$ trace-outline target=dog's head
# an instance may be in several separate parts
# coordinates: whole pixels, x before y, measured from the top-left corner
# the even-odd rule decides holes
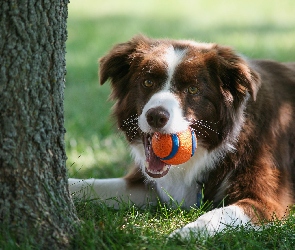
[[[150,136],[156,131],[164,133],[175,133],[183,130],[190,126],[195,132],[198,138],[198,146],[209,151],[213,150],[220,146],[230,142],[237,135],[243,119],[243,110],[248,99],[255,100],[260,84],[259,77],[249,66],[246,61],[236,54],[232,49],[214,44],[197,43],[190,41],[156,40],[150,39],[143,36],[137,36],[128,42],[116,45],[109,53],[100,60],[100,84],[104,83],[109,79],[111,80],[112,90],[111,98],[115,100],[114,113],[119,127],[126,135],[129,142],[137,147],[144,145],[145,149],[150,148],[149,141]],[[149,175],[153,177],[161,177],[166,173],[167,167],[162,164],[155,166],[147,166]]]

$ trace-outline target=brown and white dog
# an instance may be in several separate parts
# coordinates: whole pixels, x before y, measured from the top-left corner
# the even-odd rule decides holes
[[[295,185],[295,63],[282,63],[266,60],[250,60],[237,54],[230,48],[217,45],[183,40],[156,40],[137,35],[130,41],[116,45],[109,53],[100,60],[100,81],[102,85],[109,79],[112,87],[111,98],[116,101],[113,112],[119,128],[124,132],[129,143],[136,165],[133,171],[125,178],[79,180],[70,178],[70,191],[104,199],[115,197],[123,201],[130,201],[140,206],[158,199],[162,202],[169,202],[171,198],[186,208],[200,205],[199,194],[203,188],[203,202],[211,201],[214,209],[204,214],[195,221],[171,234],[184,238],[189,237],[192,232],[211,235],[224,229],[227,225],[236,226],[249,224],[254,226],[275,218],[282,219],[289,211],[290,206],[294,205]],[[185,130],[189,125],[195,132],[197,139],[197,147],[195,155],[186,163],[176,166],[166,166],[152,152],[150,144],[151,135],[157,131],[164,133],[175,133]],[[118,206],[116,201],[108,200],[110,205]]]

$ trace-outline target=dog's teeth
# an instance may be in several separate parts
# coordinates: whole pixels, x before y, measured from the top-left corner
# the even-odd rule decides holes
[[[167,171],[170,167],[170,165],[165,165],[162,172],[163,172]]]
[[[170,167],[170,165],[165,165],[162,170],[159,171],[155,170],[149,168],[149,163],[147,162],[145,162],[145,166],[150,173],[155,174],[162,174],[167,171]]]

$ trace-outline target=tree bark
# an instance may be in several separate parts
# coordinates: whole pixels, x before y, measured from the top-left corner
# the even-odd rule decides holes
[[[73,224],[77,219],[74,206],[69,195],[65,163],[66,159],[64,140],[64,112],[63,108],[65,69],[65,44],[67,36],[66,25],[68,0],[1,0],[0,5],[0,161],[0,224],[7,226],[14,233],[17,240],[21,241],[30,234],[34,236],[35,243],[43,248],[59,249],[67,246],[69,237],[73,230]]]

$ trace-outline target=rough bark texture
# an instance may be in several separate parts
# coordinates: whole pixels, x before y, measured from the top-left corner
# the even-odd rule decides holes
[[[68,236],[73,230],[73,223],[76,219],[75,210],[69,195],[67,184],[67,177],[65,164],[66,158],[64,143],[64,118],[63,101],[65,70],[65,43],[67,36],[66,30],[67,8],[68,0],[1,0],[0,5],[0,160],[0,223],[9,226],[19,240],[28,234],[37,236],[35,239],[37,244],[41,244],[43,248],[56,249],[67,246]]]

